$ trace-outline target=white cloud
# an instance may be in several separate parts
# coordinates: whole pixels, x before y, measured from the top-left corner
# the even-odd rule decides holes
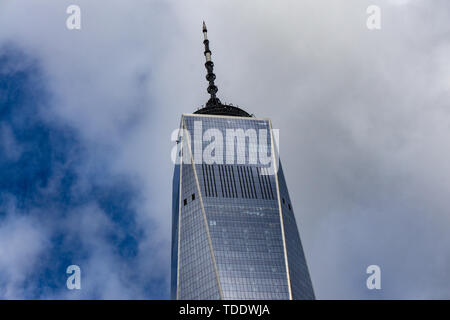
[[[9,200],[7,205],[11,211],[6,217],[0,221],[0,268],[1,272],[0,279],[0,296],[5,299],[23,299],[31,294],[26,290],[32,290],[37,288],[23,286],[26,281],[33,278],[36,265],[40,263],[39,257],[49,244],[49,240],[44,228],[32,217],[20,216],[13,214],[15,210],[12,200]]]
[[[47,117],[76,126],[94,156],[108,157],[116,173],[126,173],[141,183],[142,202],[138,204],[138,222],[145,226],[142,265],[163,272],[161,266],[168,263],[170,246],[171,188],[170,133],[178,126],[181,113],[192,111],[207,100],[201,29],[201,20],[207,21],[221,101],[232,102],[257,115],[271,117],[281,136],[281,156],[318,298],[370,297],[357,283],[365,284],[365,264],[379,264],[392,275],[384,286],[384,297],[422,297],[423,289],[428,297],[448,297],[448,282],[443,272],[450,264],[447,230],[450,225],[448,214],[449,154],[445,149],[450,118],[446,108],[449,99],[447,58],[450,54],[448,43],[448,5],[446,1],[382,1],[382,30],[367,31],[365,10],[371,1],[218,1],[214,2],[146,1],[77,1],[82,10],[82,30],[70,32],[65,27],[67,1],[17,1],[2,1],[0,13],[0,40],[14,40],[42,59],[55,102],[48,111]],[[110,293],[119,291],[120,275],[113,271]],[[89,263],[99,275],[105,267],[96,257]],[[419,278],[418,282],[410,282],[407,276]],[[153,259],[145,260],[145,250]],[[111,261],[107,251],[104,261]],[[164,262],[157,268],[159,258]]]

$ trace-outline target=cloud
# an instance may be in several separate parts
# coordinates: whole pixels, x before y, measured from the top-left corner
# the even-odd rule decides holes
[[[445,147],[449,138],[448,39],[450,10],[446,1],[381,1],[381,31],[371,31],[366,28],[366,8],[372,1],[219,1],[211,2],[147,1],[76,1],[82,11],[82,31],[68,31],[65,26],[67,1],[48,0],[37,2],[6,0],[0,4],[0,41],[3,52],[13,44],[22,49],[7,56],[26,56],[20,63],[2,65],[4,74],[31,75],[29,103],[12,118],[1,116],[0,150],[13,149],[9,157],[1,157],[4,173],[10,164],[18,178],[8,178],[0,191],[14,194],[19,207],[37,208],[52,218],[43,219],[37,239],[53,239],[49,257],[59,266],[40,272],[42,293],[34,292],[33,297],[143,297],[163,297],[168,291],[172,167],[170,133],[179,126],[180,113],[193,111],[207,100],[201,28],[201,20],[207,21],[220,99],[239,105],[258,116],[270,117],[281,134],[281,157],[316,292],[317,298],[449,298],[450,286],[445,270],[450,266],[448,228],[449,155]],[[76,257],[86,269],[85,292],[65,293],[65,268]],[[382,266],[382,291],[374,292],[365,289],[366,268],[370,263]],[[27,154],[41,155],[35,165],[21,167]],[[44,127],[33,139],[19,135],[31,128]],[[28,226],[28,216],[16,224],[18,234]],[[39,73],[17,72],[39,64]],[[64,247],[79,248],[81,255],[72,253]],[[18,291],[22,282],[10,280]],[[91,211],[94,224],[85,223]],[[26,190],[15,187],[22,184],[33,186]],[[35,99],[40,109],[29,107]],[[32,252],[46,251],[38,245]],[[15,83],[24,85],[20,75]],[[54,260],[59,253],[67,258]]]
[[[0,90],[7,92],[1,104],[2,123],[8,124],[1,149],[11,148],[13,140],[15,150],[23,150],[14,157],[3,156],[0,161],[0,227],[2,231],[0,266],[2,270],[0,281],[2,285],[1,297],[18,299],[79,298],[117,299],[134,298],[162,298],[167,296],[167,270],[151,259],[164,259],[156,252],[150,257],[140,247],[157,249],[147,244],[152,242],[160,247],[164,242],[158,239],[154,240],[151,232],[158,228],[147,222],[145,229],[141,223],[145,218],[141,208],[136,207],[141,196],[132,178],[111,169],[111,163],[106,160],[117,152],[112,148],[106,153],[101,153],[85,140],[75,127],[68,122],[54,121],[54,116],[49,115],[51,96],[40,84],[45,75],[38,61],[31,62],[19,48],[10,45],[0,57],[2,74],[0,82]],[[83,290],[73,292],[65,289],[66,267],[72,264],[79,265],[83,274]],[[108,143],[102,144],[98,148],[108,148]],[[153,263],[153,269],[145,268]]]
[[[24,285],[28,279],[33,278],[36,265],[39,264],[39,257],[49,244],[49,239],[47,239],[41,227],[33,217],[27,217],[21,216],[9,215],[5,218],[1,219],[0,224],[0,270],[2,270],[0,281],[0,295],[2,298],[11,299],[28,296],[29,292],[36,289],[34,285],[28,286]],[[13,206],[11,198],[6,205]]]

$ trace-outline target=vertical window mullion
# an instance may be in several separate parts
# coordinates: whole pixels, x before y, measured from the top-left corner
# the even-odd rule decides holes
[[[245,182],[248,195],[248,198],[251,198],[251,195],[248,181],[246,172],[246,168],[244,166],[243,169],[243,173]]]
[[[272,187],[271,181],[269,175],[266,175],[268,187],[270,192],[271,197],[272,201],[274,198],[275,200],[273,192]]]
[[[241,176],[239,171],[239,167],[235,167],[237,168],[237,172],[240,185],[242,198],[244,198],[244,192],[242,183]]]
[[[233,197],[232,192],[231,186],[231,182],[229,177],[228,170],[227,166],[225,164],[224,169],[225,167],[225,173],[227,180],[228,184],[228,188],[229,196],[232,197]]]
[[[262,173],[261,177],[263,184],[264,190],[266,198],[267,199],[271,198],[269,196],[269,191],[266,183],[265,176],[265,168],[263,168],[261,169]]]
[[[211,173],[212,175],[211,166],[212,165],[207,165],[206,169],[208,170],[209,179],[210,181],[211,191],[210,195],[213,196],[214,196],[213,182],[212,179],[213,179]]]
[[[225,197],[224,191],[224,187],[222,179],[221,166],[222,165],[218,165],[218,169],[219,173],[220,181],[222,193],[222,197]]]
[[[202,168],[204,187],[205,192],[205,196],[207,196],[207,188],[206,184],[205,173],[204,165],[202,162]]]
[[[229,190],[229,186],[228,179],[226,173],[226,165],[223,165],[222,167],[223,171],[224,179],[226,194],[227,197],[230,197]]]
[[[253,200],[254,199],[256,198],[256,194],[255,196],[254,191],[251,178],[251,168],[249,167],[247,167],[247,172],[249,181],[249,185],[251,192]]]
[[[251,167],[249,167],[251,180],[252,180],[252,184],[255,198],[257,199],[258,198],[257,195],[256,190],[255,183],[253,175],[253,168]]]
[[[237,197],[237,194],[235,188],[235,183],[233,171],[233,167],[231,165],[229,168],[229,172],[231,183],[232,191],[235,198]]]
[[[242,167],[238,167],[240,168],[240,173],[242,177],[243,184],[243,188],[245,196],[245,198],[248,198],[247,190],[245,184],[245,179],[243,174],[243,170]]]
[[[265,196],[264,195],[262,183],[260,175],[260,169],[259,167],[255,168],[257,169],[257,172],[259,183],[261,194],[261,196],[264,200],[265,198]]]
[[[218,197],[216,182],[215,176],[215,172],[214,165],[211,165],[212,177],[213,178],[214,186],[215,196]]]

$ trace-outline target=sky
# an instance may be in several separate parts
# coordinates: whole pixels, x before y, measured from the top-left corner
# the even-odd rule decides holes
[[[357,0],[247,1],[59,0],[1,0],[0,9],[0,299],[169,299],[170,269],[172,150],[171,132],[179,126],[181,114],[193,112],[207,101],[201,25],[206,20],[221,101],[238,105],[256,116],[271,118],[274,128],[280,129],[280,155],[317,299],[450,299],[450,152],[447,146],[450,139],[450,64],[450,2],[443,0]],[[81,290],[66,289],[66,268],[73,263],[81,268]],[[81,30],[68,30],[66,7],[74,4],[81,8]],[[381,270],[381,290],[367,290],[367,266],[378,265]],[[366,26],[368,5],[380,6],[381,30],[369,30]]]

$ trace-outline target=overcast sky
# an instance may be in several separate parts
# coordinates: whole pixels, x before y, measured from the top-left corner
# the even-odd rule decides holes
[[[191,113],[207,101],[201,25],[204,19],[207,23],[220,100],[238,105],[257,116],[272,118],[273,126],[280,129],[280,153],[314,287],[318,299],[392,298],[397,299],[450,298],[450,148],[450,63],[450,3],[445,0],[405,0],[365,1],[361,0],[229,1],[175,1],[1,0],[0,13],[0,298],[168,298],[171,224],[171,187],[173,170],[171,132],[178,127],[181,113]],[[67,265],[80,265],[82,273],[82,289],[70,291],[65,287]],[[382,290],[366,289],[366,267],[373,264],[381,266]],[[73,3],[81,7],[81,30],[66,29],[66,8]],[[368,30],[366,7],[374,4],[381,8],[381,30]]]

